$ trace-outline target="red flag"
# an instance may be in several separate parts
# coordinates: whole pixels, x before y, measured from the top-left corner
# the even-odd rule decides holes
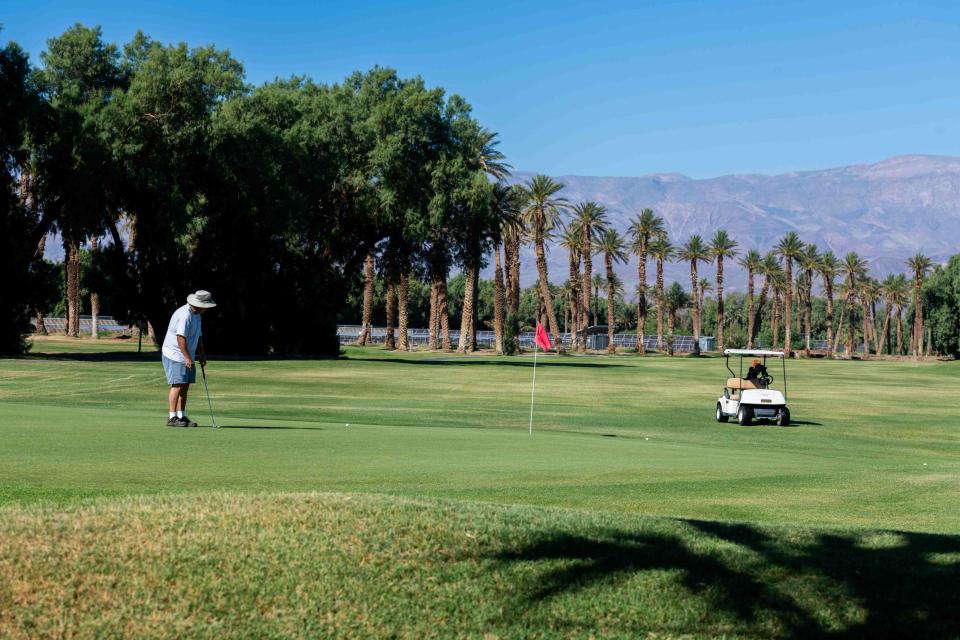
[[[544,350],[550,350],[552,347],[550,340],[547,333],[541,323],[537,322],[535,341],[536,345],[540,346]]]

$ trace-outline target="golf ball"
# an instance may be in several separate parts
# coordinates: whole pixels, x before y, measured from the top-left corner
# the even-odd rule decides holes
[[[347,423],[346,422],[345,427],[349,427],[350,425],[351,424]]]

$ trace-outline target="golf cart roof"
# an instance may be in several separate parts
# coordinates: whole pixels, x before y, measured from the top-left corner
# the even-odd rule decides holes
[[[738,349],[724,349],[724,355],[737,355],[743,357],[753,356],[768,357],[774,357],[783,358],[784,355],[782,351],[762,350]]]

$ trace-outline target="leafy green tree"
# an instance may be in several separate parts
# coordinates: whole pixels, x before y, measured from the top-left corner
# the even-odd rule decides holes
[[[924,285],[922,291],[922,308],[926,311],[927,323],[931,333],[933,348],[938,354],[947,354],[960,358],[960,254],[951,257],[945,266],[937,266]],[[908,286],[904,280],[903,287]]]
[[[42,135],[39,124],[43,100],[30,80],[31,72],[27,54],[14,42],[0,49],[0,162],[2,166],[0,173],[0,271],[3,275],[0,279],[0,354],[11,355],[23,353],[27,347],[24,337],[29,330],[29,318],[44,276],[40,261],[34,260],[35,248],[46,233],[46,229],[38,230],[41,225],[36,208],[26,194],[19,193],[15,176],[27,170],[30,159],[28,149],[30,138]]]

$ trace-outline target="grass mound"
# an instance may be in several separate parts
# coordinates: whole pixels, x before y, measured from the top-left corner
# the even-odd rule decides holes
[[[392,496],[323,493],[241,494],[219,492],[189,495],[105,498],[68,505],[10,505],[0,509],[0,637],[486,637],[490,638],[687,636],[792,637],[955,637],[960,569],[960,536],[868,530],[769,527],[572,510],[425,500]]]

